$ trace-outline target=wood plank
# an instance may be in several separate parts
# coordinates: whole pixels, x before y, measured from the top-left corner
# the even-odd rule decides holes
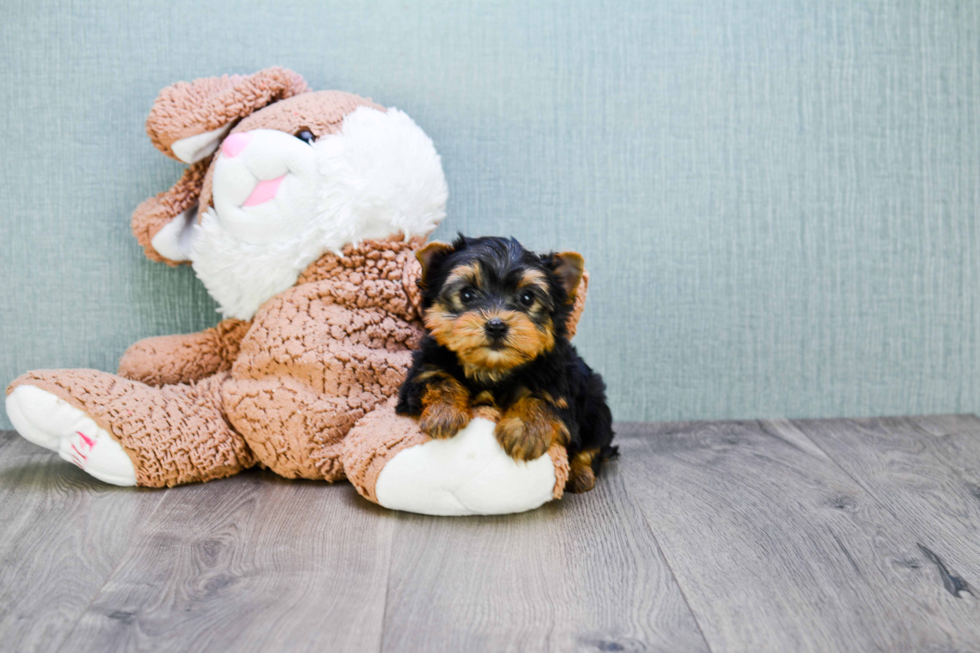
[[[621,426],[622,465],[628,488],[648,520],[710,646],[716,651],[872,651],[975,650],[980,642],[980,626],[974,602],[953,597],[942,584],[909,530],[789,422],[724,422]]]
[[[980,416],[970,414],[940,417],[916,418],[912,419],[919,427],[939,438],[930,442],[930,451],[949,466],[964,482],[966,487],[976,500],[980,503]],[[976,584],[980,586],[980,578]]]
[[[944,416],[939,417],[796,421],[796,425],[914,533],[926,558],[954,596],[969,594],[980,600],[980,447],[980,419],[974,416]]]
[[[64,651],[283,651],[302,650],[363,651],[379,649],[393,520],[391,514],[358,499],[351,486],[281,479],[273,474],[255,471],[227,479],[171,489],[134,536],[131,549],[67,639]]]
[[[160,498],[144,491],[116,488],[99,482],[51,452],[26,441],[13,432],[0,432],[0,559],[0,649],[12,651],[55,651],[121,559],[128,545],[133,526]]]
[[[400,514],[394,538],[383,651],[459,652],[502,651],[707,651],[707,646],[641,514],[627,493],[616,463],[607,466],[594,492],[572,496],[529,513],[500,517],[438,518]]]
[[[886,650],[976,650],[980,641],[980,601],[977,597],[980,519],[980,417],[945,417],[752,423],[620,425],[623,460],[608,467],[596,491],[523,515],[493,518],[440,519],[387,512],[359,499],[349,486],[287,481],[264,472],[168,491],[112,489],[14,435],[0,438],[0,640],[4,650],[344,650],[708,650]]]

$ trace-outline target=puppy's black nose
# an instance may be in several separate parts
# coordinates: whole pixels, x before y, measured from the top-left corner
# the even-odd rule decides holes
[[[503,338],[507,334],[509,327],[504,321],[498,318],[492,318],[485,323],[485,332],[489,338],[497,340]]]

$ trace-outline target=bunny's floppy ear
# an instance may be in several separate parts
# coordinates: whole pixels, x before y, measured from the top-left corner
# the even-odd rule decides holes
[[[191,238],[197,212],[198,201],[209,161],[203,160],[185,169],[183,176],[173,187],[141,203],[132,215],[131,228],[149,260],[175,265],[189,262]]]
[[[199,198],[212,155],[222,140],[238,120],[276,101],[310,91],[301,76],[285,68],[271,67],[248,76],[236,75],[198,79],[192,82],[179,82],[162,90],[155,101],[146,123],[147,132],[156,147],[171,158],[191,164],[182,177],[172,188],[142,203],[132,215],[132,230],[148,258],[172,265],[187,262]]]
[[[166,155],[189,164],[196,163],[211,155],[236,121],[276,101],[309,91],[309,87],[300,75],[286,68],[272,67],[247,76],[235,75],[198,79],[192,82],[179,82],[163,89],[155,100],[146,123],[147,133],[155,146]]]

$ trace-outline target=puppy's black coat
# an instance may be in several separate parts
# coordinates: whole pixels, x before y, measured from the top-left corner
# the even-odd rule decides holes
[[[601,461],[617,454],[603,379],[584,362],[567,339],[567,324],[582,273],[582,257],[574,253],[538,255],[527,251],[515,239],[459,237],[451,244],[431,243],[417,254],[424,270],[420,285],[427,333],[413,357],[413,366],[400,390],[397,413],[420,417],[420,427],[433,437],[450,437],[467,424],[472,406],[491,406],[502,412],[495,433],[502,446],[513,458],[528,460],[539,457],[556,441],[567,448],[571,469],[567,488],[574,492],[591,489]]]

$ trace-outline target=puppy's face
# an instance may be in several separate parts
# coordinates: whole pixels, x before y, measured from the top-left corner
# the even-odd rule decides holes
[[[417,254],[423,268],[422,288],[425,325],[437,342],[455,353],[468,376],[491,382],[499,381],[511,370],[551,350],[557,338],[564,335],[564,325],[582,273],[582,258],[576,252],[539,256],[527,251],[513,239],[489,238],[468,239],[461,237],[451,245],[437,242],[429,244]]]

